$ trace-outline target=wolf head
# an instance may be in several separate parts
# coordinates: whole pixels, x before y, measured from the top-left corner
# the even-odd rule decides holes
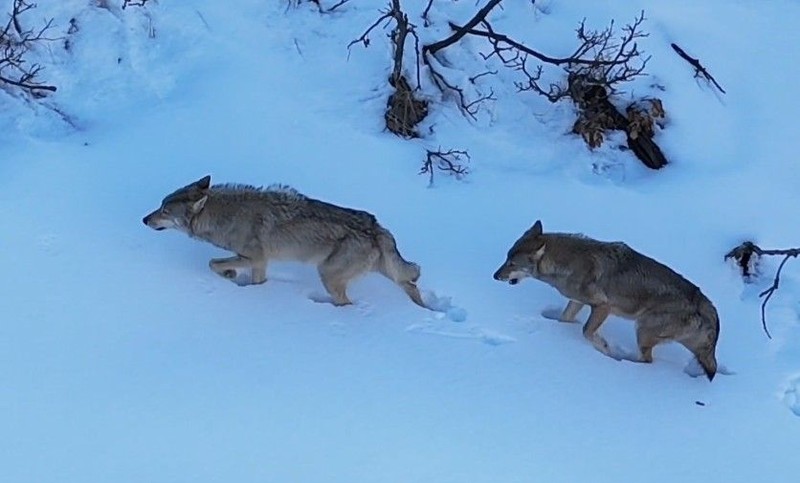
[[[499,269],[494,273],[493,278],[499,281],[506,281],[513,285],[517,283],[524,278],[536,276],[538,263],[544,254],[545,246],[545,242],[542,236],[542,223],[538,219],[533,226],[523,234],[521,238],[517,240],[507,254],[507,259]]]
[[[172,228],[187,232],[193,217],[202,210],[208,198],[208,191],[210,184],[210,176],[206,176],[201,179],[179,189],[164,198],[159,209],[154,211],[143,218],[143,223],[149,227],[158,230]]]

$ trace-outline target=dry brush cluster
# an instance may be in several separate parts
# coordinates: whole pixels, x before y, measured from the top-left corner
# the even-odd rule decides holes
[[[443,94],[454,98],[463,115],[474,119],[484,102],[496,99],[494,91],[480,92],[474,86],[476,78],[497,74],[496,69],[477,72],[468,76],[471,86],[461,85],[447,76],[447,69],[458,68],[444,59],[443,53],[457,45],[466,37],[481,39],[485,44],[481,57],[519,74],[521,80],[514,82],[517,92],[532,92],[554,103],[567,100],[573,103],[578,113],[572,131],[582,137],[591,149],[600,146],[612,130],[625,132],[629,149],[648,167],[656,169],[666,166],[667,160],[653,138],[665,115],[663,104],[657,99],[641,99],[621,108],[616,104],[621,85],[643,75],[649,58],[639,48],[638,41],[648,35],[641,29],[645,19],[643,11],[630,23],[618,28],[613,21],[603,29],[596,30],[588,28],[585,21],[580,22],[575,32],[577,43],[571,54],[564,57],[551,56],[497,30],[489,19],[490,13],[501,6],[502,0],[489,0],[464,25],[449,22],[450,34],[434,42],[421,44],[416,29],[430,26],[429,13],[434,1],[429,0],[424,10],[417,17],[422,27],[410,21],[399,0],[391,0],[379,16],[350,47],[356,44],[369,45],[370,35],[379,27],[388,30],[393,52],[393,73],[388,82],[395,92],[390,96],[386,114],[386,128],[401,137],[411,138],[419,136],[418,127],[429,111],[428,103],[422,93],[421,77],[425,76]],[[544,83],[545,74],[552,78],[554,69],[561,81]],[[411,57],[416,60],[409,66],[403,64]],[[412,56],[403,56],[407,50],[414,51]]]

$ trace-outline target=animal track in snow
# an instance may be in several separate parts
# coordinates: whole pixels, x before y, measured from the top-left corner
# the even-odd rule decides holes
[[[37,245],[42,251],[51,256],[56,256],[61,253],[61,249],[58,244],[58,238],[56,235],[48,234],[39,237],[37,241]]]
[[[427,307],[433,312],[432,316],[419,323],[415,323],[406,327],[406,331],[419,333],[436,335],[450,338],[478,340],[489,345],[500,345],[517,341],[514,338],[501,333],[472,324],[465,324],[468,314],[465,309],[453,304],[451,296],[438,296],[432,291],[422,291],[421,295]]]
[[[498,332],[475,325],[465,324],[454,324],[452,321],[446,320],[443,314],[437,312],[438,317],[430,318],[418,323],[412,324],[406,327],[406,331],[410,332],[434,335],[457,339],[465,339],[478,340],[486,344],[495,346],[515,342],[514,338]]]
[[[351,305],[343,306],[342,308],[356,311],[360,315],[364,317],[371,316],[374,312],[374,305],[369,302],[357,300],[353,300]],[[321,291],[313,291],[307,294],[307,298],[313,302],[321,304],[328,304],[335,307],[333,300],[329,294]]]
[[[784,390],[783,401],[792,413],[800,418],[800,375],[794,377],[789,380]]]

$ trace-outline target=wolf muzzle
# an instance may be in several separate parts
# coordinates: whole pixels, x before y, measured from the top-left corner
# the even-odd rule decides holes
[[[518,283],[520,279],[514,278],[509,278],[504,274],[502,273],[504,267],[502,267],[496,271],[493,276],[494,279],[498,281],[507,281],[509,284],[514,285]]]
[[[145,225],[154,229],[155,230],[160,231],[166,229],[163,227],[155,227],[151,226],[149,222],[154,213],[151,213],[143,218],[142,221]]]

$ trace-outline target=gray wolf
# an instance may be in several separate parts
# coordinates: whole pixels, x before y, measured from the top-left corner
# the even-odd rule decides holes
[[[308,197],[287,186],[275,185],[265,188],[239,184],[210,184],[210,175],[175,191],[164,198],[160,207],[142,219],[144,224],[156,230],[171,228],[235,253],[234,257],[210,260],[209,265],[214,272],[227,279],[235,280],[239,270],[249,270],[252,284],[265,283],[267,263],[271,260],[292,260],[316,264],[323,284],[336,306],[351,304],[347,294],[348,282],[367,272],[378,272],[399,285],[414,303],[426,308],[416,284],[420,274],[419,266],[404,259],[398,251],[393,235],[380,225],[372,214],[331,204]]]
[[[657,344],[668,341],[677,341],[693,353],[711,381],[717,370],[715,352],[719,331],[719,321],[716,309],[699,288],[668,267],[632,249],[624,243],[599,241],[578,234],[558,233],[543,233],[541,220],[537,222],[514,243],[508,252],[506,260],[494,275],[494,279],[514,284],[527,276],[549,284],[570,300],[561,314],[542,314],[566,322],[575,322],[578,313],[584,305],[590,305],[591,311],[583,330],[584,336],[601,352],[612,357],[607,341],[598,333],[598,329],[610,314],[634,320],[641,362],[652,362],[652,350]]]

